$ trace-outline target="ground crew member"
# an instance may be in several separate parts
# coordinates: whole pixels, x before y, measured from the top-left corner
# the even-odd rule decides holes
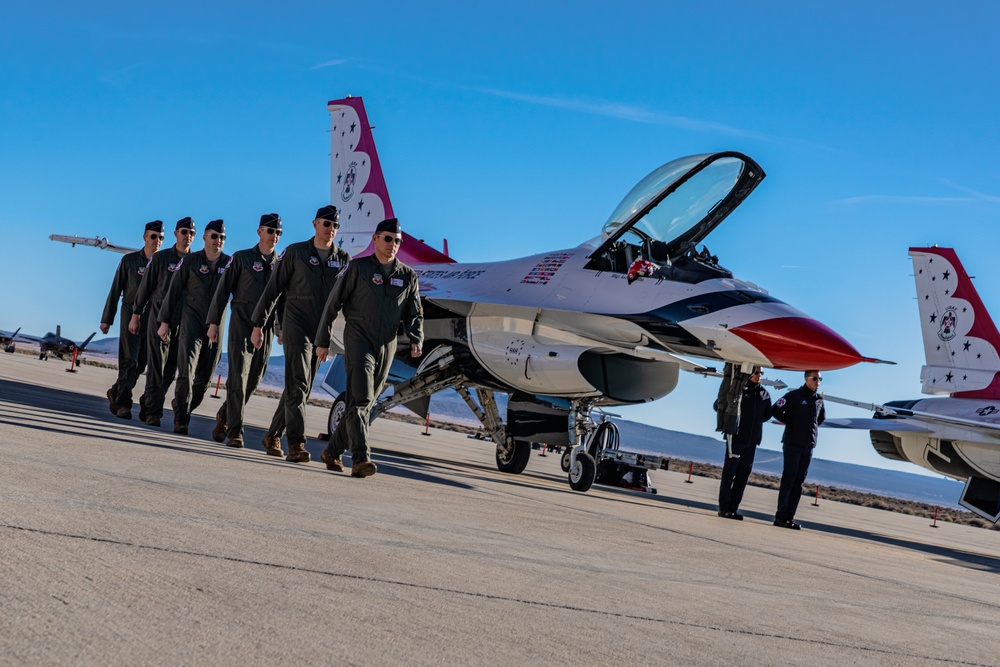
[[[353,261],[327,300],[316,336],[317,354],[324,361],[329,351],[332,323],[340,312],[344,313],[344,336],[347,403],[346,410],[322,457],[329,470],[344,471],[341,455],[349,447],[352,453],[352,477],[365,477],[375,474],[377,467],[370,459],[368,432],[370,409],[383,390],[396,349],[397,332],[401,323],[410,342],[410,356],[420,357],[423,338],[423,317],[416,273],[395,257],[402,239],[399,220],[392,218],[379,223],[373,236],[375,253]]]
[[[206,320],[210,304],[231,257],[222,252],[226,236],[223,220],[214,220],[207,224],[204,236],[204,248],[183,258],[177,268],[157,317],[160,323],[157,333],[161,340],[168,341],[171,334],[170,323],[177,309],[182,311],[177,344],[177,379],[173,403],[175,433],[187,434],[191,413],[200,403],[221,356],[220,346],[208,340]]]
[[[771,416],[772,409],[770,395],[760,383],[761,367],[754,368],[743,390],[740,406],[739,419],[736,433],[727,437],[727,450],[722,472],[719,496],[719,516],[742,521],[743,517],[738,511],[753,465],[756,449],[762,438],[762,426]]]
[[[226,399],[216,416],[216,427],[213,431],[213,439],[235,448],[243,448],[243,430],[244,408],[265,374],[273,340],[277,309],[262,328],[263,343],[260,349],[255,349],[251,341],[253,310],[264,291],[277,260],[275,249],[282,231],[282,221],[277,213],[261,215],[257,233],[259,240],[255,246],[234,253],[215,293],[207,315],[209,341],[221,344],[219,332],[226,306],[232,295],[228,342],[228,373],[226,383]],[[284,408],[276,411],[268,432],[284,432]]]
[[[311,459],[305,448],[305,420],[306,404],[320,361],[314,352],[314,340],[323,306],[340,273],[350,262],[350,254],[333,244],[339,224],[339,215],[335,207],[330,205],[319,208],[313,221],[315,234],[311,240],[292,244],[279,256],[278,263],[253,313],[252,344],[259,349],[263,346],[263,328],[271,317],[280,298],[285,298],[281,316],[282,342],[285,359],[285,389],[282,397],[289,449],[286,460],[293,462],[307,462]],[[270,432],[263,443],[268,454],[280,455],[280,440]]]
[[[100,327],[102,333],[107,334],[114,322],[119,300],[121,298],[121,310],[119,332],[118,376],[116,381],[107,392],[111,412],[124,419],[132,419],[131,410],[133,391],[139,374],[143,372],[146,364],[146,342],[145,338],[148,316],[140,319],[140,331],[133,335],[128,328],[133,311],[133,305],[138,288],[150,259],[160,248],[164,237],[163,222],[157,220],[146,224],[143,236],[144,249],[126,254],[119,263],[103,312]]]
[[[174,235],[176,241],[172,247],[156,253],[150,261],[136,294],[132,316],[129,326],[130,333],[138,334],[141,327],[141,318],[148,308],[148,316],[153,323],[158,321],[157,313],[167,293],[170,280],[184,256],[188,254],[195,235],[195,225],[190,217],[184,217],[176,223]],[[140,399],[139,418],[149,425],[159,427],[162,415],[165,393],[172,381],[176,371],[177,336],[173,334],[167,343],[157,335],[157,326],[149,325],[147,332],[147,361],[145,390]],[[171,325],[175,334],[180,322],[181,308],[177,310]]]
[[[818,436],[818,427],[825,419],[824,401],[818,390],[822,378],[818,370],[805,371],[805,385],[787,393],[773,406],[773,417],[785,424],[783,443],[784,464],[780,485],[774,525],[799,531],[800,525],[794,522],[794,518]]]

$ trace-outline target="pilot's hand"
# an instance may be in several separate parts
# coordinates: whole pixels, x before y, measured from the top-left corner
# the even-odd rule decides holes
[[[251,342],[253,346],[257,349],[261,349],[263,342],[263,336],[261,327],[254,327],[251,334]]]
[[[167,342],[169,337],[169,323],[165,322],[161,322],[157,330],[157,334],[159,338],[165,342]]]
[[[207,331],[207,338],[213,343],[218,344],[218,333],[219,329],[218,325],[214,324],[210,324]]]
[[[325,362],[327,360],[329,352],[329,348],[325,347],[315,347],[315,353],[317,357],[321,362]]]
[[[140,314],[133,314],[128,326],[129,332],[134,335],[138,335],[140,331]]]
[[[410,356],[416,358],[422,356],[422,347],[418,344],[412,343],[410,347]]]
[[[279,345],[283,345],[283,334],[280,330],[277,334],[277,338],[278,342]]]
[[[110,326],[108,323],[102,322],[99,327],[100,331],[104,334],[107,334],[110,328]]]

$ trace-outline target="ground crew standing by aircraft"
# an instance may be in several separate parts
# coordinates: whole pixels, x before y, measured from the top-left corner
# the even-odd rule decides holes
[[[148,308],[148,316],[152,322],[158,322],[158,311],[167,293],[170,280],[183,258],[188,254],[195,235],[195,226],[190,216],[177,221],[175,228],[175,245],[154,255],[147,266],[136,295],[129,331],[137,335],[141,327],[141,318]],[[176,369],[176,335],[172,335],[167,343],[157,335],[157,326],[149,325],[147,333],[147,361],[145,391],[140,398],[139,418],[149,425],[159,427],[162,414],[165,393],[173,379]],[[180,322],[181,309],[177,309],[171,324],[171,330],[175,334]]]
[[[160,248],[164,237],[163,222],[156,220],[145,225],[143,249],[126,254],[119,263],[103,312],[100,327],[102,333],[107,334],[114,322],[119,300],[121,298],[121,310],[119,332],[118,379],[107,392],[111,412],[124,419],[132,419],[131,410],[133,391],[139,374],[144,370],[146,363],[146,342],[144,338],[149,315],[140,319],[140,331],[134,335],[128,330],[133,310],[133,305],[139,285],[151,258]]]
[[[277,265],[253,313],[252,344],[259,349],[263,346],[263,328],[270,319],[280,299],[285,298],[281,318],[282,340],[285,359],[285,388],[281,401],[284,406],[289,451],[286,460],[293,462],[308,462],[310,458],[305,446],[305,407],[320,362],[315,353],[314,340],[323,306],[340,273],[351,262],[348,253],[333,243],[339,225],[337,208],[330,205],[319,208],[313,223],[315,233],[312,239],[290,245],[279,257]],[[265,436],[264,445],[269,455],[281,455],[280,439],[270,432]]]
[[[171,334],[171,323],[177,310],[182,311],[177,344],[177,379],[173,404],[175,433],[187,434],[191,413],[201,402],[221,355],[220,346],[208,339],[206,321],[210,305],[230,259],[222,250],[226,238],[223,220],[214,220],[207,224],[204,236],[204,248],[183,258],[177,268],[157,317],[160,324],[157,333],[161,340],[168,342]]]
[[[352,477],[365,477],[375,474],[377,467],[370,459],[368,436],[369,415],[374,402],[383,390],[396,349],[397,332],[401,323],[410,342],[410,356],[421,357],[423,315],[419,295],[418,281],[415,272],[395,257],[403,236],[398,220],[393,218],[380,222],[373,237],[375,254],[354,260],[334,289],[326,303],[316,336],[317,356],[324,361],[328,354],[333,321],[342,310],[345,318],[344,334],[347,404],[345,412],[321,457],[331,471],[344,471],[341,455],[350,447],[352,454]]]
[[[825,419],[824,401],[818,390],[822,378],[819,371],[805,371],[805,385],[785,394],[774,406],[772,413],[774,417],[785,425],[782,441],[783,445],[784,463],[780,485],[774,525],[799,531],[800,525],[793,521],[802,492],[802,485],[806,477],[818,436],[818,427]]]
[[[732,436],[727,436],[727,447],[720,487],[718,516],[742,521],[743,517],[738,511],[753,465],[756,449],[762,438],[762,425],[771,418],[772,409],[770,395],[760,383],[761,369],[758,365],[753,370],[742,392],[737,430]]]
[[[263,293],[277,260],[275,249],[282,231],[282,221],[277,213],[269,213],[261,216],[257,231],[259,242],[251,248],[235,252],[215,293],[207,316],[209,340],[221,344],[219,332],[226,306],[232,295],[228,342],[228,373],[226,383],[226,400],[217,415],[213,438],[235,448],[243,448],[243,429],[244,407],[265,374],[270,354],[279,305],[262,328],[263,343],[260,349],[255,349],[251,341],[253,310]],[[281,434],[284,430],[284,409],[276,411],[268,432]]]

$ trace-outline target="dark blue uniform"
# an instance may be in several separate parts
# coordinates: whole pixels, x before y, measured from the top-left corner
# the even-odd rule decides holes
[[[773,416],[786,425],[783,436],[784,466],[780,485],[777,510],[775,516],[776,522],[789,522],[793,521],[802,492],[802,487],[811,462],[812,452],[816,445],[819,425],[825,420],[825,408],[822,396],[805,385],[789,392],[774,405]]]
[[[772,410],[770,395],[760,383],[748,382],[742,394],[738,427],[727,447],[727,452],[723,467],[719,498],[719,515],[737,514],[752,469],[756,449],[762,438],[762,424],[771,418]]]

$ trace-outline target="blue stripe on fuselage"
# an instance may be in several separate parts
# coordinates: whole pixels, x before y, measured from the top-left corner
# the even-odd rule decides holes
[[[688,346],[700,347],[704,344],[682,328],[681,323],[687,320],[718,312],[735,306],[759,303],[783,303],[782,301],[765,293],[746,290],[728,290],[702,294],[665,305],[649,312],[621,316],[626,319],[640,325],[662,342]]]

